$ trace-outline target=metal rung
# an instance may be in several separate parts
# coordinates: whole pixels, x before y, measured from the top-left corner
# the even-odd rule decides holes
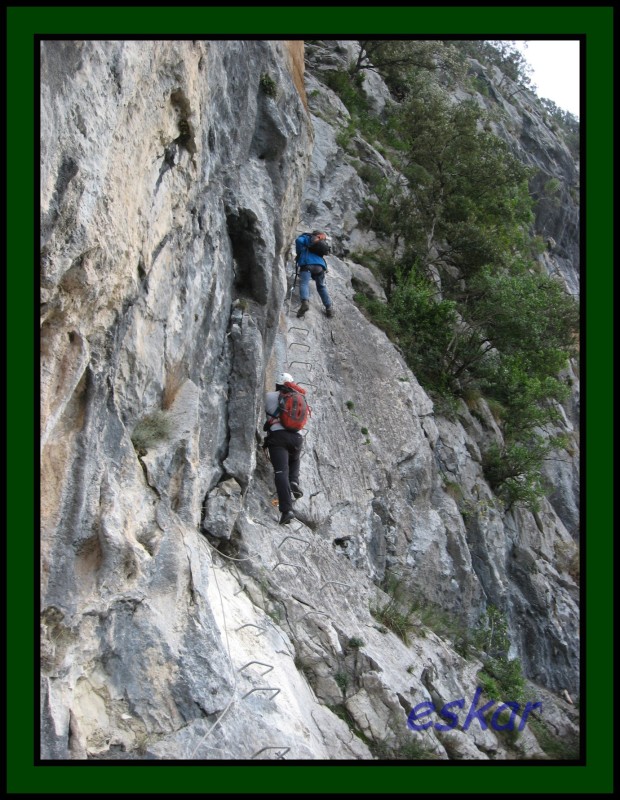
[[[289,349],[292,347],[301,347],[307,349],[305,350],[310,350],[310,346],[308,344],[296,342],[291,342],[293,343],[289,344]]]
[[[299,523],[298,527],[292,527],[294,523],[295,522],[291,522],[289,525],[293,531],[297,532],[303,529],[303,524],[297,520],[295,521],[299,522]]]
[[[312,363],[308,362],[298,361],[291,361],[293,362],[289,362],[289,367],[292,368],[294,364],[299,364],[303,365],[307,367],[309,371],[311,371],[313,366]]]
[[[292,331],[300,331],[304,333],[305,333],[307,337],[309,334],[309,329],[295,326],[291,326],[288,330],[289,334]]]
[[[241,672],[249,666],[253,664],[256,664],[267,667],[267,670],[261,674],[261,676],[265,675],[270,671],[274,669],[273,665],[258,661],[254,660],[249,662],[243,666],[239,668],[238,672]]]
[[[312,576],[318,580],[319,578],[309,565],[302,565],[294,564],[289,562],[285,562],[279,561],[273,568],[274,572],[279,565],[294,567],[298,569],[303,569],[309,572]]]
[[[236,631],[237,632],[243,628],[248,627],[254,627],[258,629],[263,633],[267,631],[267,629],[255,624],[251,623],[246,623],[237,628]]]
[[[283,747],[269,746],[263,748],[252,755],[250,759],[253,759],[260,754],[265,751],[270,750],[277,750],[281,751],[276,755],[276,760],[284,760],[284,755],[290,751],[291,747]]]
[[[298,381],[298,385],[302,386],[303,387],[311,387],[315,392],[317,388],[316,385],[308,382],[302,381]]]
[[[289,539],[293,539],[304,543],[308,546],[305,549],[302,554],[304,554],[311,545],[309,541],[300,537],[288,535],[277,545],[278,550],[284,542]]]
[[[281,690],[275,687],[257,687],[252,689],[244,695],[241,699],[245,699],[247,697],[251,694],[258,691],[270,691],[275,693],[268,699],[273,699]]]
[[[245,584],[241,578],[238,569],[235,564],[232,564],[232,570],[234,573],[236,579],[240,585],[240,589],[233,593],[235,597],[242,592],[245,588]]]

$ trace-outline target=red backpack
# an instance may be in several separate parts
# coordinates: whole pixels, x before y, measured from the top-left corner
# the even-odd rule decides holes
[[[292,382],[286,382],[280,391],[279,395],[277,415],[272,422],[278,421],[285,429],[293,431],[299,431],[305,426],[311,414],[311,409],[305,397],[305,390],[300,386]]]

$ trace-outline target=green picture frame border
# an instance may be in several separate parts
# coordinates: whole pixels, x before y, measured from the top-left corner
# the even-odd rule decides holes
[[[5,273],[7,500],[5,558],[7,671],[6,676],[6,793],[75,794],[315,794],[606,793],[612,791],[613,693],[612,661],[613,375],[613,87],[613,6],[540,6],[478,7],[443,6],[377,7],[353,6],[265,7],[233,6],[173,7],[111,5],[91,7],[5,7],[6,98],[7,258]],[[475,762],[427,764],[357,762],[347,763],[178,764],[149,762],[36,764],[39,708],[35,706],[39,656],[34,650],[39,613],[35,606],[38,565],[38,446],[36,390],[38,383],[36,325],[38,249],[35,239],[38,199],[35,195],[38,158],[38,122],[35,118],[38,77],[35,73],[37,36],[153,38],[192,34],[197,38],[355,38],[370,35],[374,37],[447,36],[496,38],[581,38],[586,61],[582,65],[582,126],[583,130],[582,191],[585,236],[582,299],[584,341],[582,345],[583,481],[585,505],[582,556],[585,571],[584,678],[586,750],[584,764]]]

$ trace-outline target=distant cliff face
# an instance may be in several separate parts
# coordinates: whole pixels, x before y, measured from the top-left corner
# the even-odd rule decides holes
[[[394,755],[413,741],[406,717],[416,704],[473,697],[482,663],[457,652],[449,632],[434,632],[420,613],[406,643],[370,612],[390,601],[377,585],[389,573],[397,575],[417,597],[472,627],[489,603],[506,612],[513,648],[560,735],[576,737],[576,713],[558,692],[579,692],[578,588],[574,572],[575,464],[556,474],[557,500],[538,513],[502,510],[485,482],[480,463],[480,444],[499,432],[486,406],[474,416],[463,404],[457,422],[442,419],[390,340],[365,318],[353,301],[353,279],[375,285],[369,272],[345,256],[368,235],[356,227],[366,188],[337,142],[338,126],[349,114],[314,69],[304,74],[303,43],[258,41],[48,42],[41,43],[41,534],[42,754],[44,758],[203,759],[370,759],[382,744]],[[307,386],[313,413],[306,433],[296,522],[279,527],[272,468],[262,450],[263,395],[283,367]],[[418,751],[442,759],[544,758],[541,746],[527,726],[517,741],[480,726],[470,732],[431,730]],[[327,275],[336,315],[327,320],[312,286],[311,310],[299,321],[291,247],[296,235],[315,226],[329,230],[336,244]],[[576,285],[575,207],[562,216],[558,211],[546,229],[563,253],[546,255]],[[535,137],[531,158],[546,159],[549,171],[574,169],[563,154],[547,155],[557,145]],[[321,57],[345,61],[353,42],[332,43]],[[383,161],[378,151],[359,139],[361,160]],[[565,423],[576,437],[577,408]],[[373,77],[378,105],[386,87]]]

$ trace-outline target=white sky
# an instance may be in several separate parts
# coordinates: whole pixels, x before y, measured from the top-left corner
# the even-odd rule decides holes
[[[527,40],[527,42],[518,41],[514,43],[531,67],[530,79],[535,86],[538,97],[549,99],[562,109],[579,118],[579,98],[580,82],[579,59],[579,41],[557,40]],[[522,46],[526,43],[527,47]]]

